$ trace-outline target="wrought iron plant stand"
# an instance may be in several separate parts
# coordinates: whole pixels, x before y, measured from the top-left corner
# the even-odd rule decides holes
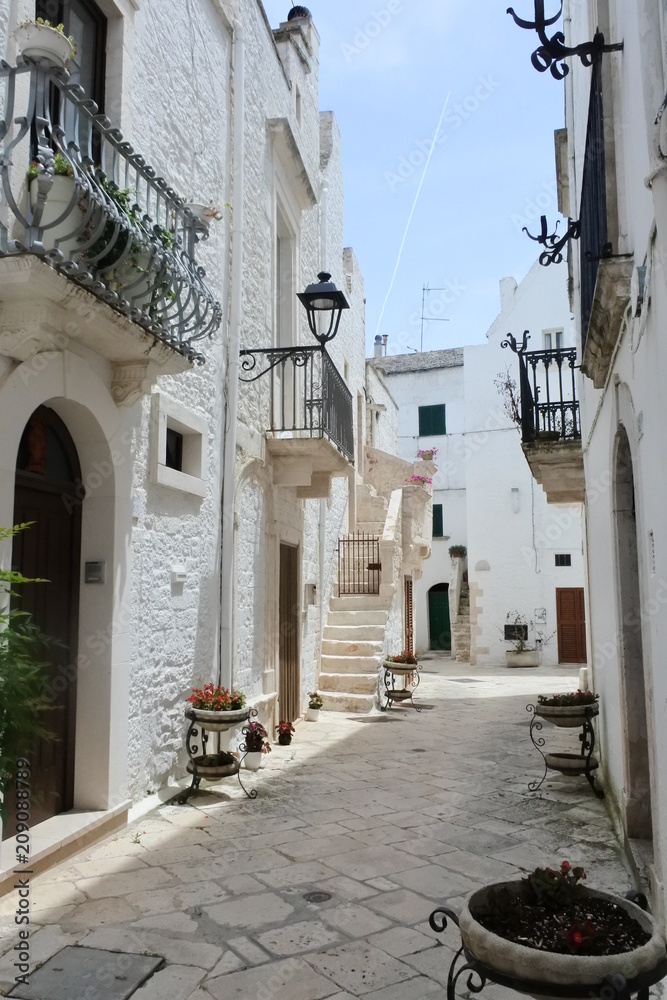
[[[186,747],[189,759],[187,766],[188,773],[192,775],[192,781],[189,787],[178,796],[178,804],[185,804],[190,796],[197,793],[202,780],[216,782],[227,777],[237,776],[240,787],[248,798],[253,799],[257,797],[257,789],[247,790],[240,777],[241,765],[249,750],[245,743],[240,744],[239,749],[242,755],[232,763],[212,768],[203,768],[201,760],[206,754],[206,745],[209,739],[206,723],[197,719],[195,711],[191,709],[184,714],[191,721],[186,736]],[[256,709],[250,709],[249,718],[255,717],[259,714]]]
[[[561,985],[539,981],[534,981],[504,974],[486,965],[473,956],[462,942],[450,966],[447,982],[447,1000],[456,1000],[456,989],[459,979],[464,978],[467,990],[474,994],[480,994],[489,983],[503,986],[518,993],[535,996],[567,998],[574,1000],[583,996],[603,1000],[627,1000],[636,995],[639,1000],[649,1000],[649,987],[667,977],[667,959],[663,959],[651,970],[628,980],[617,974],[609,975],[599,984],[575,984]],[[459,917],[452,909],[443,906],[433,911],[429,919],[430,928],[439,934],[445,931],[449,919],[458,929]],[[635,900],[643,909],[648,910],[648,904],[642,894],[628,893],[626,898]]]
[[[584,707],[582,714],[581,731],[579,735],[581,749],[579,754],[555,753],[546,753],[542,750],[546,742],[544,736],[534,735],[544,728],[539,705],[529,704],[525,709],[533,715],[530,722],[530,737],[534,746],[542,756],[544,764],[544,774],[540,780],[528,783],[529,791],[536,791],[541,787],[547,776],[549,770],[557,771],[563,774],[575,776],[583,775],[598,799],[604,798],[604,791],[596,786],[594,772],[600,765],[594,754],[596,740],[592,719],[599,714],[599,706],[595,703]]]
[[[418,664],[403,664],[384,661],[384,690],[383,695],[386,699],[386,703],[380,706],[381,711],[385,711],[396,702],[408,702],[417,712],[421,712],[422,708],[414,703],[413,696],[420,683],[420,668]],[[401,678],[404,686],[400,688],[396,688],[396,677]]]

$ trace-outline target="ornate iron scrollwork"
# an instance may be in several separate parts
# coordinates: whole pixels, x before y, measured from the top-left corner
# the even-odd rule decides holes
[[[306,367],[309,356],[316,352],[321,352],[323,348],[299,346],[301,347],[287,348],[250,349],[240,351],[241,365],[241,370],[246,373],[252,373],[250,377],[239,376],[241,382],[254,382],[270,372],[279,365],[284,364],[289,360],[296,367]],[[262,364],[260,370],[255,373],[259,359]]]
[[[571,71],[565,60],[569,57],[579,57],[585,66],[590,66],[604,53],[623,50],[623,43],[606,44],[604,35],[601,31],[596,32],[592,41],[583,43],[575,47],[565,46],[565,34],[561,31],[557,31],[549,38],[547,30],[559,21],[563,12],[563,0],[559,0],[559,11],[551,17],[546,17],[544,0],[534,0],[534,21],[530,22],[519,17],[511,6],[506,12],[511,15],[518,26],[528,30],[535,30],[540,38],[541,44],[530,57],[536,70],[541,73],[549,71],[555,79],[561,80]]]
[[[557,233],[559,222],[556,222],[554,233],[548,234],[547,216],[541,216],[541,230],[539,236],[533,236],[525,226],[523,230],[531,240],[545,247],[539,259],[541,265],[547,267],[554,263],[559,265],[563,260],[563,250],[570,240],[579,240],[581,233],[581,221],[568,220],[568,228],[565,234],[559,238]]]
[[[522,344],[520,348],[516,339],[511,333],[507,335],[507,338],[500,344],[502,349],[509,347],[516,355],[526,354],[528,343],[530,339],[530,334],[528,330],[525,330],[523,336]]]

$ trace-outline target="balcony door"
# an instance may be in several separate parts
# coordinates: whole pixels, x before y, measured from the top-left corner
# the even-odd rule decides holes
[[[300,716],[299,627],[300,613],[298,595],[298,547],[281,543],[280,548],[279,621],[279,712],[281,721],[293,721]]]
[[[73,794],[76,692],[76,671],[71,669],[77,658],[78,615],[81,531],[80,469],[75,446],[64,424],[52,409],[41,406],[33,413],[22,436],[16,469],[14,523],[32,522],[30,527],[15,536],[11,566],[25,576],[46,581],[21,586],[12,606],[30,614],[40,630],[54,641],[40,655],[48,660],[48,688],[51,704],[43,722],[54,738],[41,740],[27,752],[31,762],[31,784],[35,798],[31,807],[31,821],[34,825],[73,807]],[[3,838],[14,835],[13,818],[16,812],[11,794],[8,798],[8,821],[3,827]]]

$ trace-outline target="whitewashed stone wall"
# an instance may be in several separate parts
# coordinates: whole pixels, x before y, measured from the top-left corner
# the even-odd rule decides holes
[[[372,447],[389,454],[398,454],[398,405],[390,391],[385,378],[369,359],[366,364],[367,427],[365,438],[366,447]],[[373,406],[385,407],[381,410],[375,410]]]

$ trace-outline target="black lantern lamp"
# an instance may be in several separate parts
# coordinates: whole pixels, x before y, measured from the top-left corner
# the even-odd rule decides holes
[[[339,327],[342,311],[350,308],[345,296],[331,280],[331,275],[327,272],[322,272],[318,274],[319,281],[308,286],[304,292],[296,294],[306,309],[310,331],[322,347],[336,336]],[[328,319],[328,329],[324,331]]]

